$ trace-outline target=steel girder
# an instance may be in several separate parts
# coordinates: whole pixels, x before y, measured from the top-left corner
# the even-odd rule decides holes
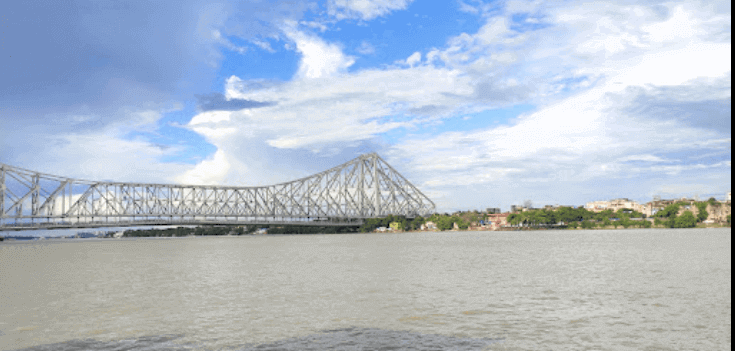
[[[430,214],[436,209],[433,202],[375,153],[370,153],[328,170],[294,181],[268,186],[246,187],[98,182],[66,178],[36,172],[0,163],[0,227],[14,227],[42,222],[66,225],[102,222],[110,225],[133,222],[180,223],[217,221],[221,223],[266,222],[289,222],[300,223],[330,219],[344,219],[335,223],[359,219],[396,215],[413,216]]]

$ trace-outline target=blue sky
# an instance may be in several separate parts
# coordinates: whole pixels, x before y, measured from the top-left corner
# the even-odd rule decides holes
[[[266,185],[309,175],[375,150],[437,203],[439,211],[509,206],[530,200],[535,204],[581,205],[588,201],[624,197],[647,202],[651,197],[722,196],[731,188],[731,4],[726,1],[594,1],[493,1],[329,0],[325,1],[173,2],[18,2],[5,5],[1,19],[0,53],[0,162],[69,177],[126,181],[242,185]]]

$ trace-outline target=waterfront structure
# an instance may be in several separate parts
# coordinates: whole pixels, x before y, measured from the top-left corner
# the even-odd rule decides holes
[[[494,230],[508,225],[508,220],[507,220],[510,213],[499,213],[495,214],[490,214],[487,216],[488,224],[489,227]]]
[[[269,186],[243,187],[199,185],[149,184],[93,181],[67,178],[28,170],[0,163],[0,229],[70,228],[83,227],[110,227],[144,225],[254,224],[343,225],[362,225],[362,219],[395,215],[410,217],[430,215],[435,209],[435,204],[418,189],[375,153],[369,153],[323,172],[289,182]]]
[[[620,198],[607,201],[597,201],[589,202],[584,206],[588,211],[599,212],[606,210],[618,211],[620,209],[628,209],[640,212],[644,212],[644,206],[635,201],[630,200],[626,198]]]
[[[437,228],[436,224],[435,223],[431,221],[427,221],[426,223],[421,225],[421,229],[424,230],[436,230]]]

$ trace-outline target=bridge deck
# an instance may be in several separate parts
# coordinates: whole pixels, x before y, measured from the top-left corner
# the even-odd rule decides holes
[[[11,230],[15,231],[22,230],[55,229],[90,228],[121,227],[146,226],[181,226],[185,225],[190,226],[217,225],[266,225],[311,226],[362,226],[363,220],[335,221],[271,221],[263,220],[255,221],[211,220],[170,220],[151,220],[129,221],[103,222],[60,223],[16,223],[4,225],[0,225],[0,231],[5,230]]]

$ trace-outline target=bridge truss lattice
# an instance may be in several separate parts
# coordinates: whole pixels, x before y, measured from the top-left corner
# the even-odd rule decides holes
[[[375,153],[370,153],[323,172],[289,182],[267,186],[248,187],[100,182],[66,178],[32,171],[0,163],[0,229],[20,229],[82,227],[107,227],[141,225],[210,224],[252,224],[359,225],[363,219],[392,215],[415,216],[432,214],[436,206],[431,200]]]

